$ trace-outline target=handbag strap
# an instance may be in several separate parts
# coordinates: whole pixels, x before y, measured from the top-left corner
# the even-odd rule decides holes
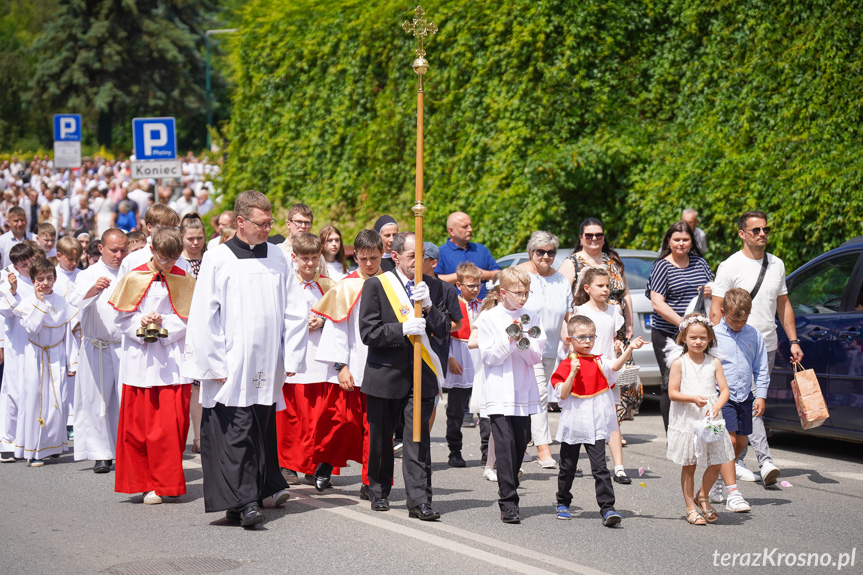
[[[760,272],[755,285],[753,289],[750,293],[751,299],[755,300],[754,299],[759,291],[767,271],[768,263],[768,254],[765,252],[761,267]]]

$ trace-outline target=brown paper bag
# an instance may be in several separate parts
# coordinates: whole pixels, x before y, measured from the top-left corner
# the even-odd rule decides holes
[[[806,430],[820,426],[830,416],[817,378],[813,369],[805,369],[799,364],[794,364],[794,378],[791,383],[796,405],[802,428]]]

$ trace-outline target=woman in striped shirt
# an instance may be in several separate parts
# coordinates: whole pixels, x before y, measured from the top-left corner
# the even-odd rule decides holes
[[[696,245],[690,228],[685,222],[679,221],[667,229],[659,255],[654,264],[646,286],[645,295],[650,298],[654,311],[651,318],[651,337],[653,348],[662,376],[660,406],[664,425],[667,431],[670,405],[668,394],[668,369],[665,350],[667,339],[676,340],[678,328],[688,304],[704,289],[704,297],[710,297],[710,288],[707,284],[713,280],[713,274]]]

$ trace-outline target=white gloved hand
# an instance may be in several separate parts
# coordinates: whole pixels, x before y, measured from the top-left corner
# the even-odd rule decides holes
[[[411,317],[405,321],[402,325],[403,334],[407,336],[413,336],[425,334],[426,324],[426,320],[422,318]]]
[[[432,305],[429,288],[425,282],[421,281],[413,289],[411,298],[413,302],[420,301],[423,309],[428,309]]]

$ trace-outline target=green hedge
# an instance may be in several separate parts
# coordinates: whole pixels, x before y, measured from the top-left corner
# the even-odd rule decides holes
[[[735,219],[742,210],[760,208],[771,213],[773,249],[791,268],[861,232],[861,157],[858,134],[863,106],[860,49],[863,14],[852,1],[794,3],[662,0],[658,1],[447,1],[424,5],[441,30],[426,45],[431,68],[426,77],[426,165],[427,235],[437,243],[445,239],[445,215],[458,208],[472,214],[477,237],[498,255],[522,249],[533,229],[549,229],[571,244],[584,216],[602,217],[618,247],[657,248],[664,231],[687,206],[700,210],[714,264],[737,248]],[[225,177],[229,196],[250,187],[263,191],[283,206],[301,200],[315,208],[318,223],[336,222],[348,238],[386,212],[410,228],[414,181],[416,78],[410,66],[416,41],[399,28],[414,7],[395,2],[256,0],[245,7],[240,33],[234,37],[235,96]]]

